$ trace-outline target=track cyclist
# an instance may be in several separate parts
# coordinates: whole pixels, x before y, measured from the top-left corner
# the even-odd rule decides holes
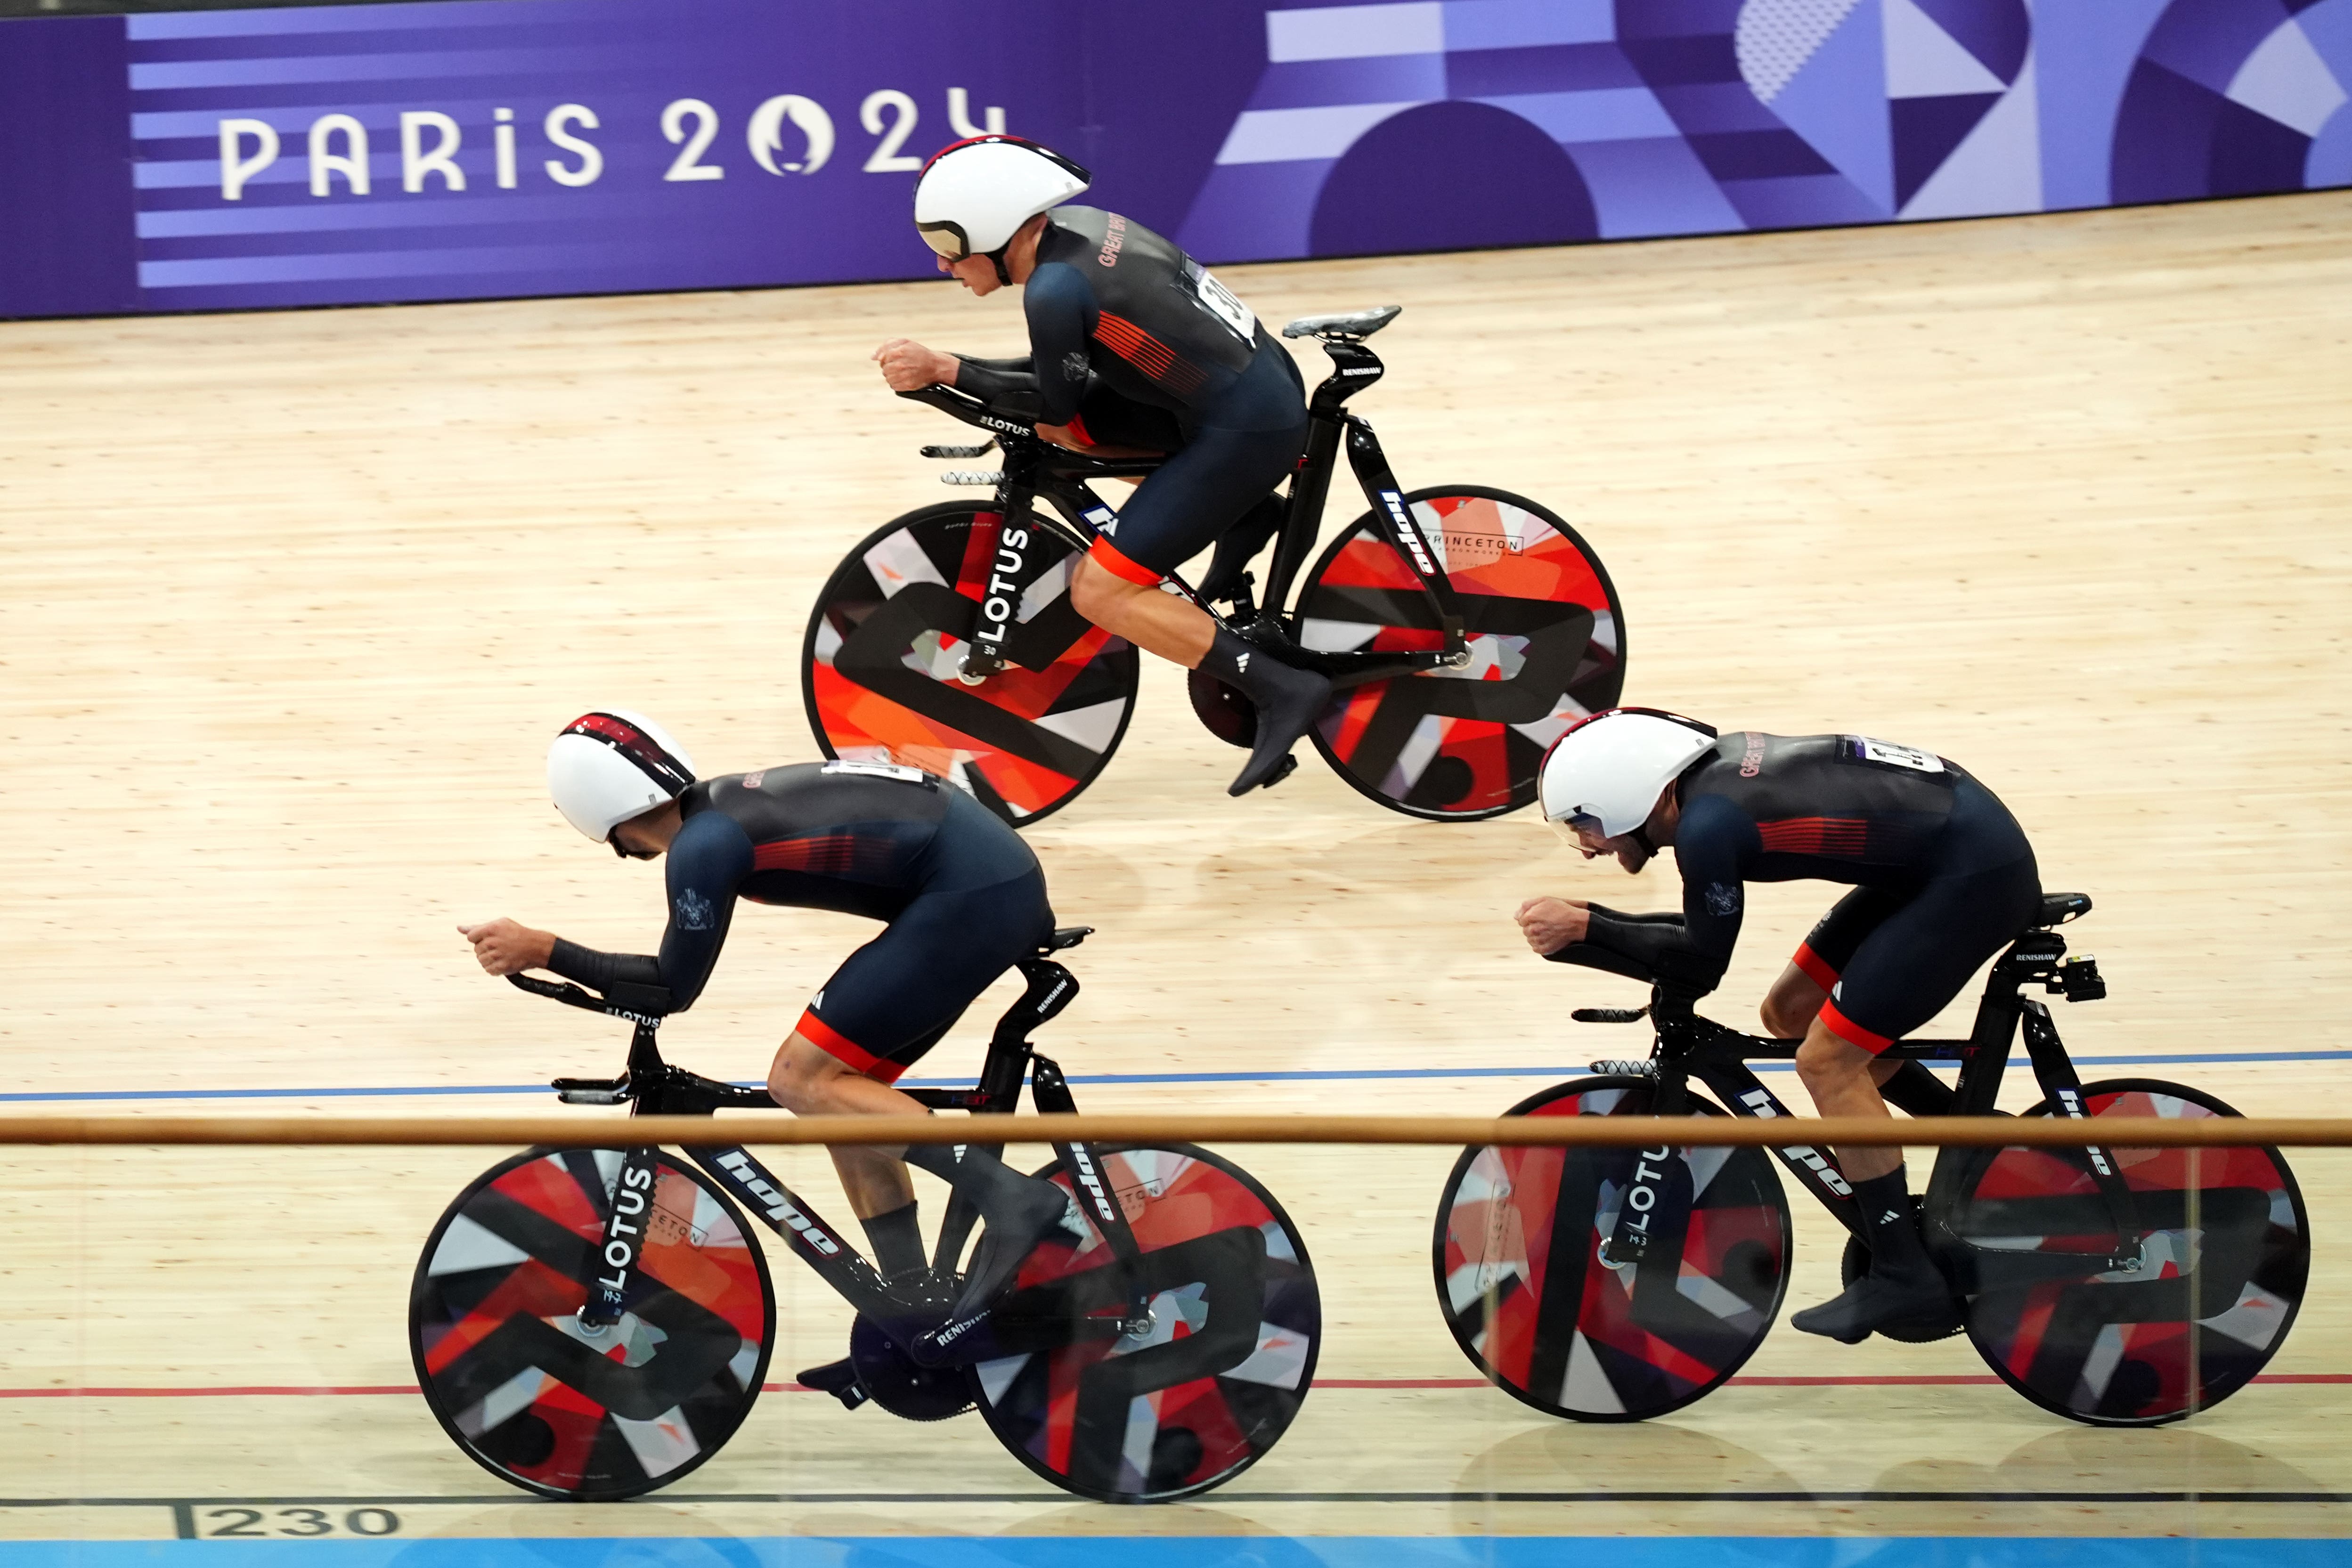
[[[1806,937],[1760,1007],[1768,1032],[1801,1040],[1794,1064],[1822,1116],[1890,1116],[1879,1087],[1897,1067],[1877,1054],[1939,1013],[1982,964],[2033,923],[2041,893],[2034,853],[2013,816],[1990,790],[1956,765],[1927,752],[1848,734],[1789,737],[1748,731],[1724,736],[1692,719],[1648,709],[1618,708],[1582,719],[1549,749],[1538,785],[1544,818],[1591,860],[1607,854],[1635,873],[1664,847],[1674,847],[1684,890],[1680,915],[1630,916],[1594,904],[1550,897],[1528,899],[1517,916],[1529,946],[1547,956],[1661,980],[1701,995],[1719,983],[1741,928],[1745,883],[1816,879],[1853,885]],[[1837,1298],[1792,1316],[1799,1330],[1855,1343],[1883,1326],[1943,1323],[1952,1299],[1915,1225],[1900,1148],[1840,1148],[1840,1171],[1853,1187],[1869,1251],[1869,1269]]]
[[[934,1045],[987,986],[1050,936],[1054,923],[1040,863],[1018,834],[958,788],[912,768],[865,763],[797,764],[697,781],[688,756],[651,719],[618,709],[589,712],[563,727],[548,751],[548,781],[558,810],[579,831],[633,860],[667,856],[667,924],[657,956],[602,953],[505,918],[460,927],[484,970],[496,977],[542,967],[594,989],[617,1005],[662,1014],[687,1009],[702,991],[728,936],[736,900],[835,911],[887,922],[884,931],[850,955],[819,990],[772,1061],[767,1087],[778,1104],[799,1114],[924,1114],[923,1107],[891,1083]],[[1062,1231],[1071,1246],[1084,1239],[1064,1189],[1012,1170],[992,1148],[971,1146],[834,1147],[833,1160],[905,1319],[881,1325],[919,1358],[929,1334],[953,1324],[961,1336],[1035,1246]],[[992,1238],[961,1293],[950,1298],[928,1270],[908,1164],[937,1175],[979,1207]]]
[[[1193,602],[1157,591],[1168,571],[1222,537],[1226,540],[1202,587],[1202,598],[1230,597],[1244,564],[1278,528],[1283,513],[1271,493],[1299,462],[1309,425],[1303,381],[1292,357],[1204,267],[1160,235],[1119,214],[1066,204],[1091,183],[1087,171],[1035,142],[996,133],[953,143],[929,160],[916,185],[915,225],[946,272],[977,297],[1021,285],[1032,353],[1017,360],[977,361],[896,338],[875,351],[887,384],[902,392],[940,383],[968,392],[1060,445],[1109,455],[1171,454],[1137,491],[1071,576],[1070,603],[1092,623],[1182,666],[1200,668],[1249,697],[1258,716],[1252,754],[1229,791],[1235,796],[1280,779],[1291,748],[1324,706],[1331,689],[1323,676],[1283,664],[1218,624]]]

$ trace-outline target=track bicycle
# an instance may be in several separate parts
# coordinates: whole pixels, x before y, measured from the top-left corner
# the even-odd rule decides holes
[[[1342,405],[1384,373],[1364,340],[1397,317],[1401,306],[1291,321],[1282,334],[1320,342],[1334,368],[1311,396],[1309,440],[1271,535],[1240,527],[1222,541],[1205,581],[1223,585],[1224,614],[1176,576],[1167,586],[1272,655],[1328,676],[1335,694],[1308,737],[1350,786],[1386,807],[1422,818],[1475,821],[1530,803],[1542,752],[1576,718],[1616,703],[1624,676],[1625,632],[1619,600],[1596,554],[1558,514],[1510,492],[1469,484],[1402,491],[1370,424]],[[859,542],[825,583],[809,622],[803,658],[804,704],[817,741],[830,758],[904,763],[953,779],[1017,827],[1068,804],[1107,766],[1132,716],[1139,675],[1137,650],[1079,617],[1066,593],[1075,559],[1117,522],[1089,481],[1148,476],[1162,459],[1096,456],[1055,445],[970,395],[940,385],[901,393],[990,433],[980,445],[924,447],[926,457],[968,459],[1001,451],[1000,471],[947,471],[944,482],[992,489],[987,503],[940,503],[903,515]],[[1246,748],[1255,737],[1255,711],[1240,693],[1195,670],[1189,685],[1194,711],[1219,738]],[[1331,541],[1290,596],[1317,539],[1341,444],[1370,506]],[[1272,538],[1276,546],[1263,606],[1247,566]]]
[[[1946,1148],[1939,1150],[1917,1207],[1928,1249],[1953,1291],[1947,1319],[1879,1331],[1916,1343],[1962,1332],[2001,1380],[2044,1410],[2096,1426],[2152,1426],[2180,1419],[2243,1388],[2284,1343],[2307,1285],[2309,1221],[2294,1178],[2276,1148]],[[1455,1165],[1438,1211],[1433,1257],[1440,1305],[1457,1343],[1490,1380],[1534,1408],[1580,1420],[1637,1420],[1679,1409],[1724,1385],[1762,1343],[1784,1293],[1791,1238],[1790,1211],[1773,1165],[1759,1148],[1689,1147],[1643,1150],[1470,1148]],[[2089,912],[2088,896],[2058,893],[1991,967],[1969,1039],[1901,1040],[1883,1054],[1901,1061],[1883,1092],[1913,1117],[1990,1114],[2019,1030],[2043,1097],[2023,1115],[2210,1117],[2237,1113],[2201,1091],[2143,1077],[2081,1083],[2043,1001],[2021,994],[2033,984],[2076,1003],[2106,995],[2094,958],[2070,957],[2055,926]],[[1648,1008],[1577,1009],[1580,1022],[1652,1021],[1657,1040],[1647,1061],[1593,1062],[1593,1073],[1533,1095],[1511,1115],[1689,1114],[1789,1115],[1746,1062],[1792,1058],[1798,1042],[1746,1036],[1696,1015],[1689,992],[1655,982]],[[1784,1168],[1847,1227],[1846,1283],[1868,1265],[1853,1193],[1826,1148],[1772,1150]],[[1927,1070],[1929,1061],[1959,1063],[1952,1085]]]
[[[858,1313],[849,1337],[853,1381],[826,1388],[852,1410],[870,1403],[911,1420],[938,1420],[977,1408],[994,1437],[1033,1471],[1062,1489],[1103,1501],[1166,1501],[1229,1481],[1281,1437],[1310,1387],[1321,1330],[1319,1293],[1302,1239],[1276,1199],[1241,1167],[1199,1146],[1056,1144],[1054,1161],[1036,1173],[1071,1191],[1087,1229],[1081,1245],[1040,1244],[1021,1265],[992,1316],[988,1358],[920,1366],[879,1326],[907,1309],[853,1243],[742,1148],[534,1148],[487,1170],[446,1209],[424,1248],[412,1289],[409,1337],[422,1391],[442,1427],[466,1454],[503,1479],[541,1495],[580,1501],[625,1499],[674,1482],[710,1458],[739,1429],[761,1390],[775,1335],[776,1304],[765,1259],[742,1219],[745,1204]],[[977,1085],[908,1092],[931,1108],[1009,1115],[1026,1083],[1039,1112],[1076,1109],[1062,1071],[1027,1038],[1076,997],[1077,980],[1048,954],[1078,944],[1091,928],[1069,927],[1020,966],[1027,988],[995,1028]],[[765,1091],[707,1079],[662,1061],[656,1039],[661,1019],[624,984],[600,998],[578,986],[516,975],[520,988],[634,1024],[626,1071],[615,1080],[556,1079],[564,1103],[629,1106],[633,1116],[775,1107]],[[950,1301],[979,1214],[959,1194],[947,1206],[934,1254],[935,1293]]]

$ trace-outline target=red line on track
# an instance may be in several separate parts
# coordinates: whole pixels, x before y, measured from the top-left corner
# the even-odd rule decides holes
[[[414,1385],[289,1385],[0,1387],[0,1399],[78,1398],[118,1398],[359,1396],[417,1396],[421,1391]],[[1908,1387],[1996,1385],[2000,1380],[1989,1374],[1967,1375],[1774,1376],[1734,1376],[1729,1385],[1789,1387],[1857,1386]],[[1475,1378],[1425,1378],[1352,1379],[1318,1379],[1314,1387],[1367,1390],[1464,1389],[1486,1387],[1485,1380]],[[2263,1374],[2252,1381],[2267,1385],[2352,1385],[2352,1374]],[[762,1392],[794,1394],[817,1392],[796,1383],[763,1383]]]

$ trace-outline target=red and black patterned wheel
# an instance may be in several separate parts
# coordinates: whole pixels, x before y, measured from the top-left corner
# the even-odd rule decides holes
[[[2263,1146],[2107,1150],[2132,1192],[2139,1238],[2120,1238],[2082,1150],[1986,1150],[1964,1175],[1948,1220],[1954,1237],[1976,1252],[1968,1333],[1985,1361],[2019,1393],[2050,1411],[2093,1425],[2152,1426],[2180,1419],[2240,1390],[2271,1360],[2293,1323],[2309,1279],[2309,1226],[2299,1189],[2280,1151]],[[2236,1115],[2217,1099],[2177,1084],[2134,1079],[2089,1083],[2080,1091],[2090,1116],[2195,1118]],[[2069,1260],[2110,1256],[2138,1242],[2137,1266],[2114,1270]],[[2050,1114],[2046,1102],[2025,1113]]]
[[[1535,800],[1537,769],[1547,748],[1575,719],[1616,704],[1624,681],[1625,637],[1622,606],[1597,556],[1565,521],[1535,502],[1496,489],[1459,485],[1418,491],[1406,497],[1463,601],[1470,664],[1339,690],[1311,734],[1319,751],[1355,789],[1395,810],[1440,820],[1474,820],[1517,810]],[[1413,651],[1443,648],[1444,638],[1420,585],[1368,512],[1335,538],[1310,572],[1299,600],[1297,638],[1304,646],[1323,651]]]
[[[1665,1414],[1702,1397],[1732,1375],[1764,1341],[1784,1292],[1792,1234],[1778,1172],[1759,1148],[1676,1148],[1645,1257],[1637,1264],[1606,1264],[1598,1250],[1613,1231],[1641,1151],[1592,1148],[1490,1147],[1465,1149],[1446,1185],[1438,1212],[1433,1257],[1442,1312],[1462,1350],[1489,1380],[1526,1404],[1549,1414],[1591,1421],[1632,1421]],[[1645,1079],[1587,1077],[1553,1087],[1512,1108],[1509,1115],[1648,1115],[1654,1090]],[[1694,1098],[1693,1112],[1722,1115],[1717,1108]]]
[[[1268,1450],[1292,1422],[1311,1384],[1320,1337],[1319,1293],[1301,1238],[1275,1199],[1244,1171],[1206,1150],[1181,1146],[1097,1149],[1142,1255],[1120,1265],[1097,1231],[1078,1249],[1043,1248],[1024,1264],[1013,1291],[996,1310],[1000,1318],[1043,1320],[1118,1316],[1142,1308],[1148,1327],[975,1364],[971,1373],[982,1412],[998,1438],[1033,1470],[1059,1487],[1107,1502],[1158,1502],[1195,1495],[1228,1481]],[[1058,1164],[1038,1173],[1068,1187],[1071,1179]]]
[[[908,764],[954,779],[1016,827],[1037,821],[1076,798],[1108,763],[1133,712],[1139,660],[1132,645],[1089,624],[1070,605],[1066,586],[1076,553],[1055,534],[1032,526],[1014,623],[1003,646],[1012,668],[970,686],[959,678],[984,588],[997,562],[1003,517],[985,507],[950,502],[909,513],[867,536],[838,567],[817,599],[803,649],[803,696],[814,737],[830,758]]]
[[[411,1350],[425,1397],[445,1430],[465,1453],[503,1479],[549,1497],[586,1501],[627,1498],[675,1481],[710,1457],[734,1434],[758,1396],[774,1338],[774,1300],[764,1260],[730,1200],[698,1171],[661,1156],[642,1249],[621,1321],[598,1333],[584,1332],[575,1316],[598,1274],[612,1192],[624,1159],[619,1151],[565,1150],[519,1155],[484,1174],[447,1209],[426,1243],[412,1289]]]

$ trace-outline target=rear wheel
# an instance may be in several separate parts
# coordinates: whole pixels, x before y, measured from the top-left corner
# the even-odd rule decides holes
[[[2140,1237],[2119,1238],[2083,1150],[2011,1148],[1983,1151],[1964,1173],[1948,1223],[1954,1237],[1974,1252],[1969,1335],[1986,1363],[2017,1391],[2044,1409],[2094,1425],[2149,1426],[2178,1420],[2242,1388],[2276,1353],[2295,1316],[2308,1280],[2309,1227],[2299,1190],[2279,1150],[2259,1147],[2108,1150],[2133,1194]],[[2090,1116],[2215,1117],[2237,1114],[2216,1098],[2180,1085],[2133,1078],[2086,1084],[2080,1092]],[[2116,1270],[2070,1259],[2105,1256],[2139,1242],[2137,1266]],[[2025,1114],[2051,1114],[2046,1102]]]
[[[1032,524],[1016,616],[1003,650],[1012,667],[971,687],[958,676],[996,559],[1003,517],[993,509],[950,502],[909,513],[875,531],[850,552],[821,591],[807,630],[803,653],[803,702],[818,744],[832,758],[907,764],[955,779],[1015,827],[1028,824],[1066,805],[1091,782],[1112,755],[1133,712],[1139,660],[1133,646],[1087,622],[1070,605],[1066,585],[1078,553],[1056,534]]]
[[[1311,732],[1318,749],[1355,789],[1393,810],[1431,819],[1472,820],[1515,810],[1535,800],[1537,770],[1546,748],[1577,718],[1616,704],[1623,685],[1625,645],[1622,607],[1598,557],[1563,519],[1534,501],[1475,485],[1420,490],[1406,497],[1463,604],[1470,664],[1339,689]],[[1306,647],[1328,652],[1393,652],[1442,649],[1444,639],[1419,582],[1368,511],[1335,538],[1313,568],[1298,600],[1297,640]]]
[[[709,1458],[734,1434],[759,1395],[774,1338],[774,1299],[764,1260],[732,1204],[706,1176],[666,1153],[660,1157],[645,1237],[621,1321],[596,1334],[583,1331],[576,1315],[604,1266],[601,1250],[622,1153],[576,1149],[521,1154],[487,1171],[448,1207],[425,1245],[412,1288],[410,1331],[413,1359],[427,1405],[453,1441],[478,1463],[510,1483],[555,1499],[608,1501],[670,1484]]]
[[[1606,1264],[1598,1250],[1612,1233],[1642,1150],[1487,1146],[1465,1150],[1442,1194],[1433,1255],[1441,1311],[1459,1346],[1488,1379],[1520,1401],[1548,1414],[1591,1421],[1632,1421],[1665,1414],[1702,1397],[1731,1376],[1765,1339],[1784,1293],[1792,1231],[1778,1174],[1760,1148],[1677,1148],[1645,1257],[1637,1264]],[[1647,1079],[1581,1078],[1547,1090],[1510,1110],[1512,1115],[1649,1115],[1655,1092]],[[1724,1114],[1694,1097],[1695,1113]]]
[[[1245,1171],[1205,1149],[1179,1144],[1163,1147],[1096,1146],[1108,1186],[1120,1203],[1141,1255],[1121,1265],[1090,1223],[1087,1245],[1040,1249],[1023,1267],[1012,1292],[996,1309],[1000,1318],[1111,1317],[1141,1308],[1148,1328],[975,1364],[971,1374],[982,1413],[999,1440],[1034,1472],[1065,1490],[1108,1502],[1164,1502],[1206,1491],[1233,1479],[1271,1448],[1293,1420],[1311,1384],[1320,1337],[1319,1293],[1302,1239],[1276,1199]],[[1069,1175],[1058,1163],[1036,1174],[1069,1187]]]

